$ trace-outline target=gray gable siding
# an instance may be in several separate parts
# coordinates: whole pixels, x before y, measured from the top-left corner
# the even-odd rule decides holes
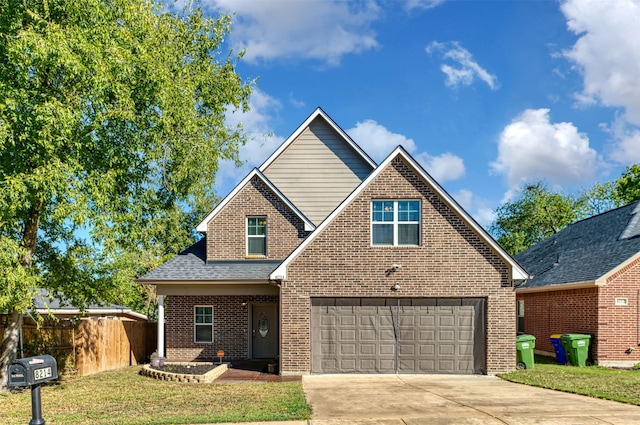
[[[287,149],[282,152],[262,173],[307,217],[316,225],[322,221],[372,172],[372,167],[322,119],[316,118]]]
[[[640,200],[628,205],[575,223],[514,257],[533,277],[523,288],[539,287],[567,283],[591,282],[600,278],[633,256],[640,252],[640,238],[635,230],[639,212]]]

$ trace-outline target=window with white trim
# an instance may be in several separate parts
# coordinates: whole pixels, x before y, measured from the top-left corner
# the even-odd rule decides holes
[[[267,218],[263,215],[258,217],[247,217],[247,256],[267,256]]]
[[[194,306],[194,343],[213,343],[213,306]]]
[[[377,246],[416,246],[420,245],[420,201],[414,200],[374,200],[372,203],[371,230],[372,236],[372,245]]]

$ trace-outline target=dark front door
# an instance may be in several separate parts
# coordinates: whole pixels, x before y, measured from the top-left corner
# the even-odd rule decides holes
[[[278,354],[278,336],[279,332],[278,327],[277,304],[254,304],[252,307],[252,358],[276,358]]]

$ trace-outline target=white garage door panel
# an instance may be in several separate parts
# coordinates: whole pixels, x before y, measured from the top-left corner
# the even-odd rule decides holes
[[[473,342],[484,338],[484,326],[479,322],[477,309],[484,306],[483,301],[419,299],[316,299],[312,300],[312,373],[478,373],[484,362],[483,352],[484,342]]]

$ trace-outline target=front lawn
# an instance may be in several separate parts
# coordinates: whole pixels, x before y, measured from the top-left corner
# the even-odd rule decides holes
[[[191,384],[160,381],[138,375],[139,366],[82,377],[64,377],[57,383],[41,387],[42,415],[47,423],[59,425],[84,424],[114,424],[122,425],[155,424],[170,424],[292,420],[304,420],[309,418],[311,410],[305,399],[301,382],[275,383],[235,383]],[[31,398],[29,388],[17,393],[0,393],[0,423],[6,425],[23,425],[31,420]]]
[[[520,370],[498,376],[504,379],[513,382],[605,399],[637,405],[640,405],[640,370],[623,370],[606,368],[594,366],[586,367],[563,366],[548,362],[536,356],[536,363],[534,368],[530,370]]]

